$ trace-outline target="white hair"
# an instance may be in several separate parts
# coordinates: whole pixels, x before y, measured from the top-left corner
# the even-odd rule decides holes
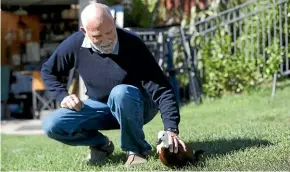
[[[96,11],[100,9],[102,9],[105,15],[109,15],[108,16],[113,18],[109,7],[106,5],[99,3],[98,3],[94,1],[90,1],[90,4],[84,8],[82,12],[81,13],[81,21],[84,28],[86,29],[89,19],[91,19],[91,18],[96,16]]]

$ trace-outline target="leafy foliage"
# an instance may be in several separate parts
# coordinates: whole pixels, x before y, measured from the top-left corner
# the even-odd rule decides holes
[[[212,22],[213,25],[218,26],[224,25],[213,32],[210,32],[211,36],[205,35],[201,35],[198,28],[191,27],[188,33],[192,36],[191,45],[198,49],[197,63],[200,73],[202,76],[203,90],[206,95],[212,97],[218,97],[228,92],[233,93],[238,93],[249,90],[258,86],[266,80],[271,79],[274,73],[279,71],[280,63],[286,58],[280,59],[285,56],[285,41],[280,42],[280,37],[284,38],[290,35],[290,26],[289,22],[290,12],[290,2],[286,5],[276,6],[257,13],[256,15],[252,15],[233,24],[224,24],[225,21],[218,18]],[[129,4],[125,4],[125,25],[132,27],[152,27],[167,22],[167,24],[179,17],[182,25],[183,26],[187,25],[194,26],[197,21],[202,21],[211,16],[215,16],[220,12],[246,2],[246,0],[229,1],[225,0],[213,0],[206,9],[202,10],[197,5],[191,8],[190,18],[183,18],[182,9],[175,9],[170,13],[162,6],[158,0],[134,0]],[[176,68],[180,68],[177,78],[180,87],[187,87],[189,83],[188,75],[184,68],[185,66],[183,45],[178,41],[174,41],[173,49],[174,64]],[[247,6],[241,10],[236,11],[229,16],[226,16],[228,20],[234,19],[238,16],[242,17],[268,6],[269,1],[264,1],[260,0],[254,5]],[[288,29],[285,21],[288,17]],[[281,25],[280,26],[280,15],[282,15]],[[284,13],[288,8],[288,14]]]
[[[279,72],[280,65],[285,59],[284,48],[285,50],[285,42],[280,42],[279,37],[285,38],[288,35],[289,40],[290,31],[286,29],[285,20],[285,13],[279,14],[279,7],[276,7],[252,16],[233,24],[225,24],[221,21],[216,25],[220,27],[216,31],[211,33],[214,36],[205,35],[201,35],[195,31],[195,35],[193,35],[192,40],[193,44],[199,48],[198,58],[199,62],[199,68],[202,72],[203,76],[203,90],[206,95],[210,97],[218,97],[228,92],[233,93],[239,93],[243,91],[248,91],[252,88],[256,88],[264,81],[272,78],[272,77],[275,72]],[[250,6],[245,11],[240,11],[240,16],[246,15],[248,12],[256,10],[257,6]],[[279,15],[281,15],[282,21],[282,28],[279,27]],[[287,7],[283,7],[282,11],[286,8],[290,9],[290,3]],[[265,4],[261,3],[259,9]],[[235,36],[232,30],[236,31]]]
[[[204,71],[203,82],[203,89],[206,94],[210,97],[218,97],[222,95],[227,92],[235,93],[239,93],[243,91],[248,90],[257,86],[265,80],[270,78],[273,74],[279,70],[280,60],[281,55],[278,41],[273,42],[273,44],[266,48],[266,59],[259,57],[258,58],[252,57],[251,58],[247,57],[245,52],[240,49],[234,54],[232,52],[232,47],[232,41],[230,36],[226,34],[225,30],[220,29],[218,33],[216,33],[214,38],[210,42],[202,41],[201,47],[203,47],[199,53],[200,58],[199,59],[201,65],[200,69]]]

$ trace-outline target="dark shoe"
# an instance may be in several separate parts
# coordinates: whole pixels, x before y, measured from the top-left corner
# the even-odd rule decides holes
[[[142,154],[145,158],[146,159],[150,158],[149,157],[152,152],[153,151],[149,150],[142,153]]]
[[[125,167],[130,167],[136,165],[147,163],[146,157],[143,155],[136,153],[132,152],[128,152],[128,158],[125,164]]]
[[[102,164],[108,156],[112,154],[114,150],[114,144],[110,141],[108,141],[108,143],[102,146],[90,146],[90,152],[87,158],[88,163],[94,165]]]

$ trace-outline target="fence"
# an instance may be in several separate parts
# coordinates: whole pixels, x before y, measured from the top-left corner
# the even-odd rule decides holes
[[[281,75],[285,76],[290,74],[289,63],[289,56],[288,52],[289,46],[288,42],[289,38],[289,33],[290,28],[288,24],[287,17],[290,17],[290,12],[289,10],[290,6],[288,0],[250,0],[243,4],[234,7],[225,11],[221,12],[214,16],[208,17],[202,21],[198,21],[192,26],[187,26],[186,29],[189,37],[193,38],[191,40],[195,40],[195,38],[202,37],[207,42],[211,41],[218,30],[222,28],[226,33],[226,35],[230,35],[232,46],[228,47],[234,56],[237,52],[242,53],[248,58],[254,58],[258,61],[261,57],[265,62],[267,59],[267,49],[277,42],[280,47],[280,69],[279,73],[275,73],[273,83],[272,96],[274,96],[276,88],[277,75]],[[194,41],[191,44],[193,51],[193,55],[197,60],[198,52],[202,47]],[[200,76],[203,79],[203,70],[201,67]],[[257,65],[257,70],[261,70],[261,68]]]
[[[262,68],[258,62],[260,58],[265,62],[269,57],[268,50],[273,45],[278,43],[280,54],[280,70],[274,74],[272,95],[274,96],[276,87],[277,76],[281,75],[285,76],[290,74],[289,63],[288,45],[290,27],[286,18],[290,16],[288,0],[250,0],[245,3],[219,13],[214,16],[208,17],[201,21],[196,21],[193,26],[187,26],[183,29],[179,26],[172,28],[168,27],[149,29],[132,29],[142,38],[149,48],[166,75],[168,76],[180,101],[187,95],[189,95],[188,99],[193,100],[196,104],[201,103],[202,87],[204,76],[204,70],[198,66],[198,59],[203,58],[198,54],[203,48],[197,40],[203,39],[207,43],[213,40],[218,30],[223,29],[226,35],[230,37],[231,45],[227,48],[231,55],[235,55],[240,52],[248,59],[253,59],[257,60],[256,67],[259,72]],[[181,56],[183,62],[181,66],[174,62],[173,53],[175,53],[173,46],[173,42],[177,43],[181,48],[183,53]],[[186,77],[188,81],[188,86],[183,93],[179,90],[180,84],[177,79],[178,76]]]
[[[185,47],[186,43],[184,31],[179,25],[170,25],[172,26],[167,26],[149,29],[131,28],[136,34],[140,36],[154,56],[157,62],[164,72],[165,75],[167,76],[173,87],[179,103],[187,101],[192,100],[197,104],[201,102],[201,92],[199,84],[199,80],[194,76],[192,74],[195,69],[195,66],[189,66],[191,63],[193,57],[185,51]],[[176,66],[174,60],[173,56],[174,50],[173,43],[175,41],[179,42],[176,44],[182,45],[183,49],[183,56],[181,65]],[[178,81],[177,77],[182,77],[190,82],[186,85],[181,85]]]

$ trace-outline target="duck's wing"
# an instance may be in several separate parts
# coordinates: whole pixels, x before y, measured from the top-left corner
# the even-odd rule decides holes
[[[196,160],[199,160],[201,156],[204,152],[204,150],[198,150],[194,152],[194,156]]]
[[[167,148],[163,149],[163,154],[161,155],[165,158],[164,159],[163,161],[166,163],[163,163],[168,165],[166,166],[173,167],[181,167],[185,165],[190,161],[187,156],[185,152],[181,150],[182,151],[178,151],[178,153],[174,153],[170,152],[168,148],[166,149]]]
[[[200,150],[194,151],[193,150],[190,152],[193,152],[193,156],[190,157],[190,162],[193,164],[195,164],[199,162],[202,154],[204,153],[204,150]]]
[[[187,151],[185,152],[186,156],[186,157],[191,163],[195,163],[200,160],[201,155],[204,153],[204,150],[200,150],[194,151],[194,150],[191,145],[188,145],[187,143],[186,148],[187,146]],[[182,147],[181,148],[182,150]]]

